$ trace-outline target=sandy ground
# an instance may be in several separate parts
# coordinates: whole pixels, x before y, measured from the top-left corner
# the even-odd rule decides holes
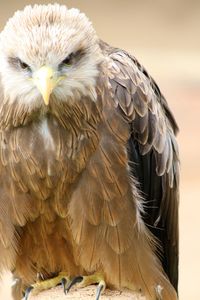
[[[95,299],[96,291],[96,287],[95,285],[83,288],[77,288],[76,286],[72,287],[69,293],[65,295],[61,286],[57,286],[57,287],[50,290],[45,291],[41,292],[37,295],[32,295],[30,292],[29,296],[29,300],[51,300],[56,299],[61,300],[65,300],[69,299],[74,300],[93,300]],[[101,296],[101,300],[145,300],[145,298],[128,290],[119,291],[106,289],[102,294]],[[0,300],[12,300],[11,291],[9,287],[10,285],[11,287],[11,275],[7,273],[7,274],[4,275],[4,281],[1,286],[0,293]]]
[[[94,286],[90,286],[90,287],[79,289],[72,289],[66,296],[63,292],[62,288],[58,287],[49,291],[42,292],[40,295],[36,296],[30,296],[30,300],[54,300],[52,299],[65,300],[69,299],[74,300],[94,300],[95,298],[95,292],[96,288]],[[101,300],[145,300],[143,297],[135,295],[132,293],[128,291],[122,291],[124,292],[106,290],[101,296]]]

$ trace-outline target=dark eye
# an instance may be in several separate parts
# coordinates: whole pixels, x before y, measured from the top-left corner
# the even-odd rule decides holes
[[[9,64],[16,69],[20,69],[19,68],[23,70],[31,71],[31,67],[20,59],[19,57],[9,57],[8,60]]]
[[[22,61],[17,57],[9,57],[8,60],[9,64],[13,67],[19,69],[19,68],[23,70],[31,71],[31,67],[29,65]]]
[[[19,59],[18,62],[21,68],[25,70],[25,69],[30,70],[30,66],[24,62]]]
[[[85,50],[83,49],[81,49],[75,52],[73,52],[70,54],[60,63],[59,67],[61,70],[63,66],[69,66],[74,65],[79,62],[84,55],[85,54]]]
[[[73,53],[72,53],[66,57],[62,62],[61,64],[67,65],[71,65],[73,56]]]

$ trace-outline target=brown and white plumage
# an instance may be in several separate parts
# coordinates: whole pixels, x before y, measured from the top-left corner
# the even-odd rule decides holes
[[[23,282],[27,286],[36,280],[37,272],[46,276],[66,270],[70,276],[98,272],[103,274],[108,286],[119,288],[126,287],[136,291],[140,290],[151,300],[161,299],[168,300],[177,299],[176,293],[172,285],[177,286],[178,242],[178,152],[175,137],[177,126],[165,100],[155,83],[135,59],[124,51],[113,48],[99,40],[91,24],[86,17],[77,10],[55,5],[27,7],[22,12],[18,12],[8,22],[0,37],[0,188],[0,269],[11,269]],[[158,254],[159,241],[162,249],[160,258]]]

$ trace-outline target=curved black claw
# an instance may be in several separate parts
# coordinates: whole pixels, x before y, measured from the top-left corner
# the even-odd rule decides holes
[[[67,280],[64,278],[61,279],[61,284],[63,288],[64,293],[66,296],[66,290],[67,292],[66,286]]]
[[[77,276],[73,278],[65,290],[65,292],[69,293],[68,292],[70,291],[71,287],[77,283],[80,283],[83,279],[83,277],[81,276]]]
[[[105,288],[105,284],[98,284],[96,292],[96,300],[99,300],[102,292]]]
[[[27,288],[25,292],[24,300],[28,300],[29,295],[31,291],[33,288],[33,286],[31,286]]]

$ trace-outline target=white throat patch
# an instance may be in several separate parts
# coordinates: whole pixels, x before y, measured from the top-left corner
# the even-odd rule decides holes
[[[44,140],[45,151],[46,150],[50,150],[54,151],[55,149],[55,144],[51,133],[48,125],[47,119],[45,117],[45,119],[41,121],[39,129],[39,131]]]

